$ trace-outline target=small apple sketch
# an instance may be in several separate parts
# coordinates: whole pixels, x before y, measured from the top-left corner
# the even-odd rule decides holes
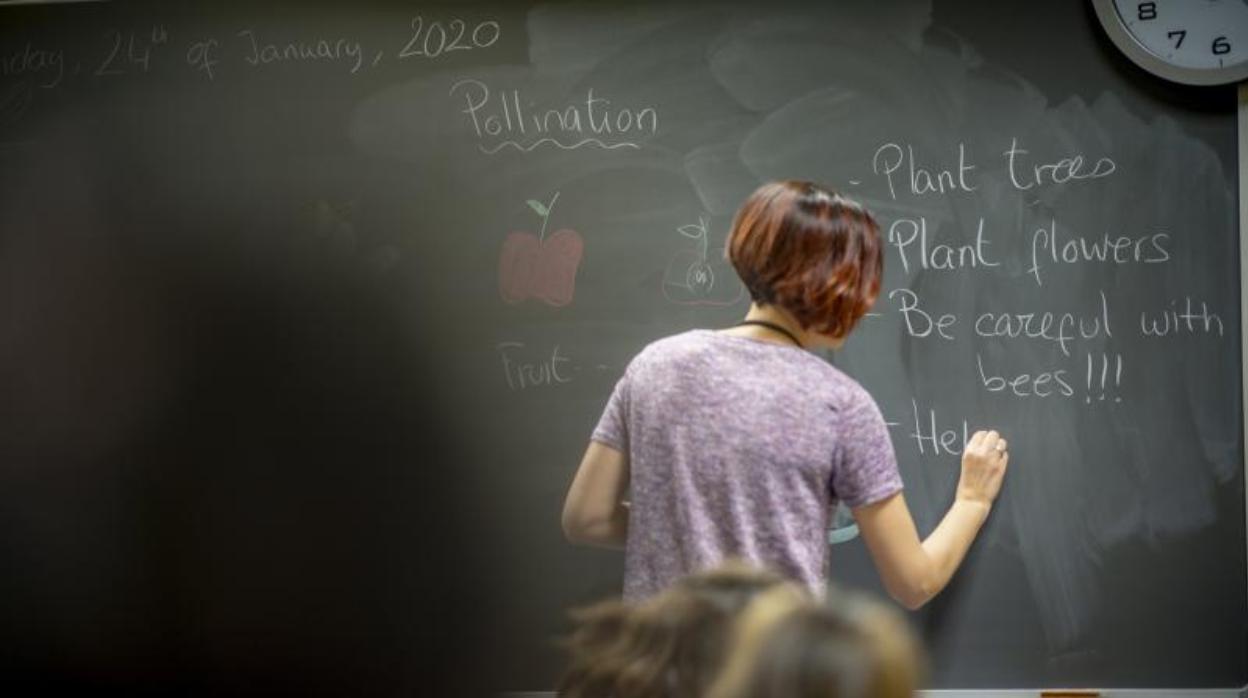
[[[541,232],[537,237],[529,232],[512,232],[505,238],[502,248],[499,267],[499,282],[501,297],[506,303],[517,304],[531,297],[555,307],[565,306],[573,301],[576,277],[583,252],[583,240],[578,232],[566,228],[555,231],[547,239],[546,230],[550,215],[559,195],[557,191],[549,204],[527,199],[526,204],[542,218]]]
[[[708,258],[709,243],[708,220],[700,215],[698,223],[680,226],[676,229],[681,235],[695,241],[695,248],[679,251],[669,262],[664,272],[663,293],[666,299],[674,304],[691,305],[730,306],[742,300],[745,294],[744,287],[737,283],[724,262],[718,260],[713,262]]]

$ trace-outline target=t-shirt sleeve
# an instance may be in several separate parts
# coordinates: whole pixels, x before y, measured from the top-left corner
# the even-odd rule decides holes
[[[834,464],[830,486],[833,495],[852,509],[881,501],[901,491],[903,487],[888,429],[876,403],[864,390],[858,390],[841,412],[839,456]]]
[[[630,375],[627,370],[624,375],[617,383],[609,399],[602,415],[591,436],[591,440],[601,443],[623,453],[627,453],[629,441],[628,434],[628,419],[630,396]]]

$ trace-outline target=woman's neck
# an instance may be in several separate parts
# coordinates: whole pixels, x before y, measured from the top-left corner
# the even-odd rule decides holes
[[[782,331],[760,324],[745,324],[725,330],[727,333],[767,342],[785,345],[793,345],[795,339],[799,347],[806,348],[811,346],[810,336],[801,328],[800,323],[789,313],[783,309],[773,305],[761,305],[753,303],[744,319],[744,323],[765,323],[782,329]]]

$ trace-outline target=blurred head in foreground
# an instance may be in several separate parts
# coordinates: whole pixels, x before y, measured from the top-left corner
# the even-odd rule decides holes
[[[865,597],[832,590],[826,602],[815,602],[785,593],[768,592],[760,596],[742,615],[723,665],[725,669],[707,694],[711,698],[767,698],[775,696],[790,698],[910,698],[918,687],[922,665],[920,647],[899,613]]]
[[[611,696],[618,698],[702,696],[720,670],[734,621],[758,594],[770,590],[797,598],[805,598],[804,592],[778,574],[734,561],[711,570],[684,577],[663,593],[639,603],[609,600],[572,613],[576,628],[567,644],[571,656],[568,669],[560,683],[559,695],[568,698]]]

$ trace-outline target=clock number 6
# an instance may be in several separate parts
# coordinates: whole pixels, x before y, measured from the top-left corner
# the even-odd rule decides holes
[[[1212,44],[1212,53],[1216,55],[1221,55],[1229,53],[1232,47],[1225,36],[1220,36],[1215,39]]]
[[[1157,11],[1156,2],[1142,2],[1137,4],[1137,15],[1139,20],[1152,20],[1157,18]]]

